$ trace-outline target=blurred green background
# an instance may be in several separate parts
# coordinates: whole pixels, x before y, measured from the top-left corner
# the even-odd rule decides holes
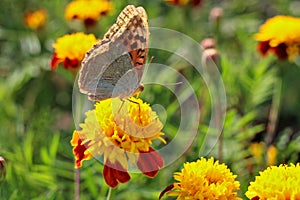
[[[0,199],[74,199],[74,162],[70,141],[75,127],[72,115],[72,97],[73,79],[69,72],[60,67],[54,73],[50,68],[50,60],[53,53],[52,45],[56,39],[68,33],[85,30],[82,24],[67,21],[64,17],[65,6],[71,1],[63,0],[0,0],[0,150],[0,154],[6,161],[6,177],[0,181]],[[148,13],[150,26],[157,26],[171,29],[184,33],[200,43],[206,37],[214,37],[217,41],[217,48],[221,56],[222,76],[227,96],[227,113],[223,131],[222,157],[218,151],[218,146],[208,155],[220,159],[229,166],[241,184],[240,196],[243,197],[249,183],[259,172],[267,167],[266,154],[258,155],[262,157],[257,159],[251,150],[251,143],[265,141],[270,109],[274,100],[274,88],[278,87],[278,83],[282,83],[281,89],[278,121],[275,134],[271,142],[277,149],[276,164],[294,162],[299,162],[300,154],[299,124],[300,120],[300,93],[299,64],[286,61],[279,61],[272,55],[262,58],[256,50],[256,42],[252,35],[259,31],[259,26],[268,18],[281,14],[300,17],[300,1],[285,0],[265,1],[255,0],[251,1],[227,0],[205,1],[198,7],[188,6],[175,6],[159,0],[151,1],[140,0],[124,1],[113,0],[113,12],[109,15],[101,18],[93,32],[99,39],[115,21],[117,15],[127,4],[142,5]],[[184,162],[197,160],[201,146],[199,136],[188,151],[171,165],[161,170],[153,180],[139,174],[132,174],[132,180],[125,184],[121,184],[112,192],[112,199],[157,199],[160,192],[173,182],[173,172],[180,170]],[[84,163],[81,173],[81,186],[80,191],[81,199],[104,199],[108,190],[101,173],[102,164],[92,159]],[[196,91],[202,109],[199,133],[206,131],[210,117],[210,96],[203,80],[195,75],[191,66],[182,66],[180,72],[187,78]],[[44,8],[49,13],[44,28],[38,31],[30,29],[24,25],[24,12]],[[157,103],[168,105],[177,99],[170,92],[162,93],[161,88],[153,87],[146,90],[140,97],[151,104]],[[167,140],[171,140],[175,135],[179,120],[178,113],[167,113],[172,119],[168,120],[164,128]],[[215,7],[222,7],[223,14],[218,25],[210,19],[210,10]],[[164,52],[154,53],[156,62],[167,64],[171,55]],[[175,112],[178,105],[169,111]]]

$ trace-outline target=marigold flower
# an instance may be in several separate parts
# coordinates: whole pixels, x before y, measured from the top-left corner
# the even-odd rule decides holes
[[[129,181],[130,177],[128,173],[128,161],[135,165],[146,175],[153,178],[163,166],[163,158],[150,146],[153,139],[158,139],[165,143],[165,140],[160,136],[165,135],[160,131],[163,127],[156,114],[148,104],[137,98],[131,97],[129,102],[128,100],[123,101],[117,98],[104,100],[95,104],[95,109],[90,111],[86,112],[86,118],[84,123],[79,125],[82,129],[73,133],[78,133],[80,140],[75,140],[71,143],[74,147],[74,154],[76,158],[77,167],[81,167],[82,158],[90,158],[89,155],[104,157],[104,166],[103,173],[106,183],[111,187],[116,187],[119,182],[124,183]]]
[[[300,165],[299,163],[295,165],[290,163],[290,166],[284,165],[276,166],[272,166],[261,172],[259,176],[256,176],[255,181],[250,183],[250,185],[246,194],[247,197],[252,200],[300,200]]]
[[[76,19],[78,19],[84,21],[85,25],[92,25],[97,21],[99,20],[101,16],[105,15],[110,12],[112,8],[112,4],[110,1],[104,0],[77,0],[69,3],[66,8],[65,13],[65,18],[69,20]]]
[[[296,56],[300,54],[300,18],[297,18],[289,16],[283,16],[279,15],[269,19],[260,27],[259,33],[255,34],[254,36],[257,41],[259,41],[258,48],[262,55],[266,55],[270,51],[276,54],[279,59],[285,59],[289,58],[292,62]]]
[[[169,186],[161,193],[160,198],[167,192],[169,196],[178,196],[177,199],[179,200],[183,200],[187,199],[191,200],[206,199],[228,199],[226,200],[240,199],[235,191],[238,190],[240,185],[238,181],[235,181],[236,175],[232,174],[225,164],[219,164],[219,161],[214,162],[214,158],[207,159],[202,158],[194,162],[188,162],[184,164],[184,168],[179,172],[174,172],[174,179],[179,181]]]
[[[79,68],[84,57],[86,52],[97,42],[97,40],[93,34],[87,34],[89,35],[79,32],[77,33],[76,33],[65,35],[57,39],[55,44],[53,44],[55,51],[52,57],[51,62],[51,66],[52,70],[56,69],[58,64],[62,62],[65,69],[77,71]]]
[[[37,9],[39,10],[31,11],[27,11],[24,16],[24,21],[26,26],[32,29],[36,30],[42,28],[44,26],[47,19],[47,11],[44,9]]]

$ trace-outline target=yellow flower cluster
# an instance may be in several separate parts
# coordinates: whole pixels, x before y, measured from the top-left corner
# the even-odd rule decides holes
[[[295,165],[290,163],[290,166],[284,165],[276,166],[272,166],[261,172],[259,176],[256,176],[255,182],[251,182],[247,192],[246,191],[246,195],[249,199],[264,200],[300,200],[300,165],[299,163]]]
[[[234,200],[240,199],[235,191],[238,190],[240,185],[238,181],[235,181],[236,175],[232,174],[225,164],[219,164],[218,160],[215,163],[213,158],[208,159],[202,158],[194,162],[184,164],[184,168],[179,172],[174,172],[174,179],[179,182],[173,184],[174,186],[173,190],[167,195],[172,196],[178,196],[177,200],[183,200],[188,199],[192,200],[205,199],[221,199]]]

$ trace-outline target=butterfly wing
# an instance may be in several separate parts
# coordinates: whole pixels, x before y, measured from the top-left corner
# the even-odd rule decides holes
[[[106,43],[101,45],[101,48],[96,48],[92,51],[90,51],[89,58],[88,60],[84,60],[83,63],[84,70],[80,71],[78,84],[81,92],[88,95],[90,100],[96,101],[97,100],[101,100],[114,97],[117,97],[112,95],[115,86],[118,81],[128,70],[132,69],[133,63],[127,51],[123,45],[119,43]]]
[[[83,61],[79,76],[78,84],[81,92],[89,95],[89,99],[96,101],[118,96],[123,97],[130,96],[133,92],[139,88],[139,84],[142,74],[144,65],[146,60],[149,35],[149,31],[147,17],[145,10],[141,7],[136,8],[130,4],[119,15],[116,22],[108,31],[104,36],[103,40],[94,45],[92,49],[87,53]],[[130,75],[131,78],[138,79],[127,82],[122,81],[124,87],[120,87],[117,92],[113,92],[116,84],[121,77],[126,74],[127,71],[132,69],[135,68],[136,73]],[[124,80],[128,80],[126,77]]]

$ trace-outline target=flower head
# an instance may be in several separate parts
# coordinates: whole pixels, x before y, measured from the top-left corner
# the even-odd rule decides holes
[[[235,181],[236,175],[232,174],[225,164],[219,164],[218,160],[215,163],[213,158],[208,159],[202,158],[194,162],[188,162],[184,164],[184,168],[179,172],[174,172],[174,179],[178,181],[171,186],[167,187],[167,189],[162,193],[160,197],[167,191],[169,196],[178,196],[177,200],[178,199],[188,199],[192,200],[203,199],[229,199],[227,200],[239,199],[235,191],[238,190],[240,185],[238,181]]]
[[[109,12],[110,12],[112,8],[112,4],[110,1],[104,0],[77,0],[69,3],[66,8],[65,13],[65,18],[69,20],[77,19],[80,20],[84,21],[85,25],[92,25],[99,20],[101,16],[105,15]]]
[[[280,59],[284,59],[289,58],[290,60],[294,60],[296,55],[300,55],[300,18],[297,18],[289,16],[276,16],[269,19],[260,27],[259,33],[255,34],[254,36],[257,41],[259,41],[258,48],[262,55],[266,55],[268,51],[275,53]]]
[[[256,177],[254,182],[251,182],[247,192],[246,191],[246,196],[250,199],[261,200],[265,200],[269,199],[271,200],[275,199],[286,200],[300,200],[300,163],[296,164],[298,165],[290,164],[290,166],[285,165],[275,166],[268,167],[267,169],[260,173],[260,175]]]
[[[65,35],[57,39],[55,44],[53,46],[55,50],[51,60],[51,66],[52,70],[56,69],[58,64],[62,62],[65,69],[74,70],[78,70],[86,52],[97,42],[97,40],[93,34],[89,34],[87,35],[83,33],[79,32],[80,33],[75,33],[67,35]]]
[[[31,11],[27,11],[24,16],[24,21],[26,26],[32,29],[36,30],[42,28],[45,24],[47,17],[47,13],[45,9],[37,9],[39,10]]]
[[[116,187],[120,181],[122,183],[129,181],[130,177],[128,173],[128,161],[134,164],[146,175],[150,177],[154,177],[163,165],[163,160],[159,154],[150,146],[153,139],[158,139],[165,143],[164,139],[160,136],[164,134],[160,131],[163,127],[156,114],[147,103],[142,102],[142,100],[131,97],[130,101],[128,100],[123,101],[117,98],[104,100],[96,103],[94,110],[86,112],[86,118],[84,123],[79,126],[83,129],[75,132],[79,135],[81,142],[72,142],[72,145],[75,146],[74,151],[77,161],[79,168],[81,164],[81,158],[84,158],[84,155],[104,156],[104,168],[103,173],[106,183],[111,187]],[[86,148],[80,148],[83,144]]]

